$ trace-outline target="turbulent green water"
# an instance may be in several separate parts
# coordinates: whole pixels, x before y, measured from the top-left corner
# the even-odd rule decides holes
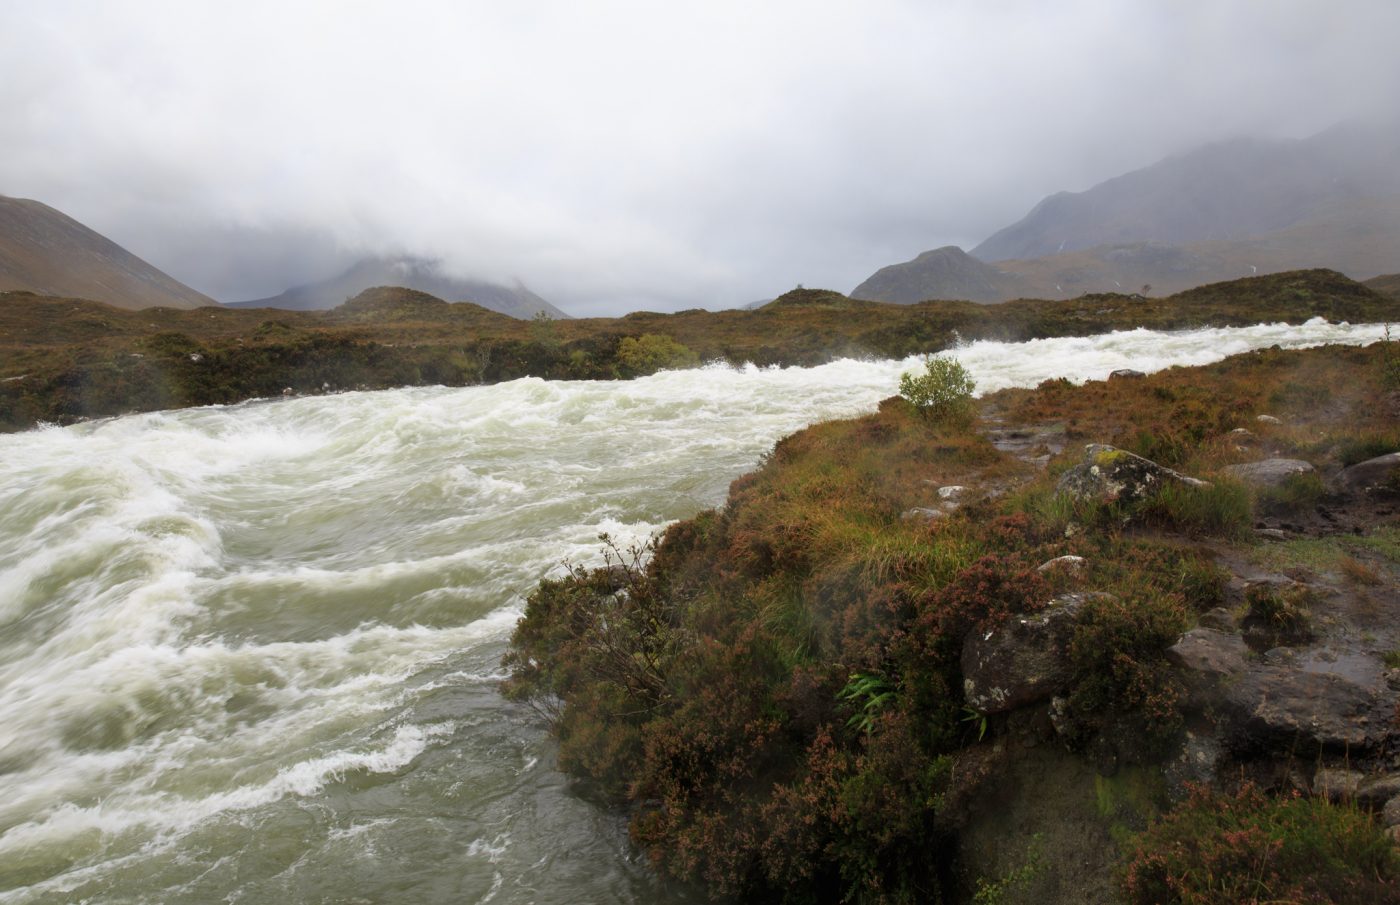
[[[578,798],[552,766],[551,747],[537,718],[497,695],[498,661],[529,589],[563,560],[592,561],[603,531],[627,541],[722,500],[726,487],[781,436],[810,421],[870,410],[912,363],[845,361],[813,369],[676,371],[629,383],[520,381],[492,387],[363,393],[144,415],[0,438],[0,902],[198,902],[548,903],[674,901],[629,849],[619,820]],[[984,389],[1212,360],[1252,346],[1374,341],[1381,329],[1317,324],[1175,334],[1139,332],[1017,345],[978,343],[959,352]]]

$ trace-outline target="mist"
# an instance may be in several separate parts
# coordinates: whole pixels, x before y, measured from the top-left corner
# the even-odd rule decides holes
[[[1400,63],[1390,46],[1400,30],[1400,7],[1386,0],[1362,0],[1339,9],[1314,2],[1148,3],[805,2],[673,4],[606,2],[332,4],[251,2],[227,6],[62,0],[41,5],[0,1],[0,194],[40,199],[93,227],[177,278],[225,302],[258,297],[332,275],[365,255],[407,254],[440,259],[453,275],[524,284],[574,315],[738,305],[803,284],[847,291],[879,267],[944,244],[971,247],[1055,190],[1076,190],[1207,142],[1240,136],[1302,138],[1344,121],[1373,119],[1400,109]]]

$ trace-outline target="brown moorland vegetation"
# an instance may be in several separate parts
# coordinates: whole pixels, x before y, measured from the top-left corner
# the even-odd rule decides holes
[[[1063,380],[989,396],[975,418],[935,419],[896,396],[865,417],[816,425],[780,441],[758,470],[734,482],[726,505],[670,527],[651,550],[611,552],[611,566],[541,583],[513,637],[506,694],[537,704],[558,736],[560,767],[631,807],[631,835],[666,875],[702,884],[717,898],[791,903],[990,901],[1020,883],[1024,901],[1084,901],[1112,887],[1121,851],[1124,889],[1134,902],[1387,901],[1400,882],[1400,855],[1371,814],[1274,788],[1200,793],[1135,843],[1133,834],[1169,805],[1157,789],[1186,732],[1185,691],[1165,652],[1207,610],[1246,605],[1231,568],[1315,544],[1314,567],[1337,572],[1369,608],[1398,605],[1375,594],[1400,580],[1400,522],[1391,503],[1308,529],[1318,498],[1305,492],[1280,500],[1231,480],[1221,469],[1250,456],[1239,429],[1274,454],[1307,460],[1329,475],[1367,449],[1399,449],[1400,386],[1387,369],[1395,343],[1369,347],[1255,352],[1207,366],[1073,386]],[[970,632],[990,631],[1066,592],[1086,593],[1067,648],[1068,678],[1050,731],[1016,713],[981,713],[966,703],[961,652]],[[975,828],[995,818],[998,787],[1018,763],[1051,762],[1067,743],[1086,766],[1088,800],[1099,799],[1097,824],[1068,826],[1043,810],[1028,827],[1004,825],[992,845],[1006,850],[1024,841],[1044,852],[1001,878],[969,874]],[[1058,491],[1056,481],[1090,440],[1112,443],[1212,481],[1133,505],[1075,500]],[[1300,540],[1281,543],[1255,539],[1273,506],[1299,523]],[[1372,646],[1400,646],[1391,617],[1374,614]],[[949,485],[965,488],[962,504],[931,515]],[[1065,555],[1084,557],[1081,569],[1040,569],[1041,565]],[[1067,790],[1044,786],[1029,796],[1061,801]],[[1313,618],[1332,620],[1319,598]]]
[[[991,306],[956,301],[901,305],[856,301],[831,291],[797,289],[757,310],[638,312],[618,318],[519,321],[469,303],[449,303],[409,289],[370,289],[341,307],[323,312],[214,308],[125,310],[90,301],[48,298],[23,292],[0,293],[0,429],[12,430],[138,411],[240,401],[255,397],[415,385],[466,385],[532,376],[563,379],[618,378],[708,361],[805,366],[847,356],[899,357],[948,348],[960,338],[1018,340],[1142,327],[1172,329],[1279,321],[1298,323],[1310,318],[1376,322],[1400,318],[1400,303],[1330,271],[1316,270],[1266,276],[1203,287],[1165,299],[1103,293],[1066,301],[1019,300]]]

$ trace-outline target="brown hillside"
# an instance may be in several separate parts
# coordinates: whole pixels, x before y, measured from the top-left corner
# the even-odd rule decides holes
[[[188,308],[217,305],[216,301],[183,284],[94,231],[51,207],[36,201],[0,196],[0,290],[23,290],[51,296],[80,297],[102,301],[121,308],[138,309],[151,307]]]

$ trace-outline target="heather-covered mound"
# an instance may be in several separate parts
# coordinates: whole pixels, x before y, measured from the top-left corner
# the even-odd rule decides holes
[[[1399,465],[1375,456],[1400,449],[1400,353],[1389,342],[1367,348],[1248,353],[1212,366],[1073,385],[1061,380],[982,399],[979,412],[921,407],[895,396],[866,418],[820,424],[780,441],[759,470],[733,483],[727,505],[671,527],[650,551],[615,551],[611,567],[544,582],[531,598],[508,657],[507,693],[540,706],[559,737],[559,766],[630,809],[633,838],[665,873],[741,900],[798,902],[1083,901],[1394,901],[1400,862],[1381,821],[1400,822],[1399,728],[1392,713],[1371,719],[1359,738],[1336,739],[1310,728],[1307,698],[1280,702],[1268,689],[1315,682],[1393,709],[1400,696]],[[1232,657],[1194,658],[1181,645],[1195,632],[1212,631]],[[1183,826],[1196,848],[1180,847]]]

